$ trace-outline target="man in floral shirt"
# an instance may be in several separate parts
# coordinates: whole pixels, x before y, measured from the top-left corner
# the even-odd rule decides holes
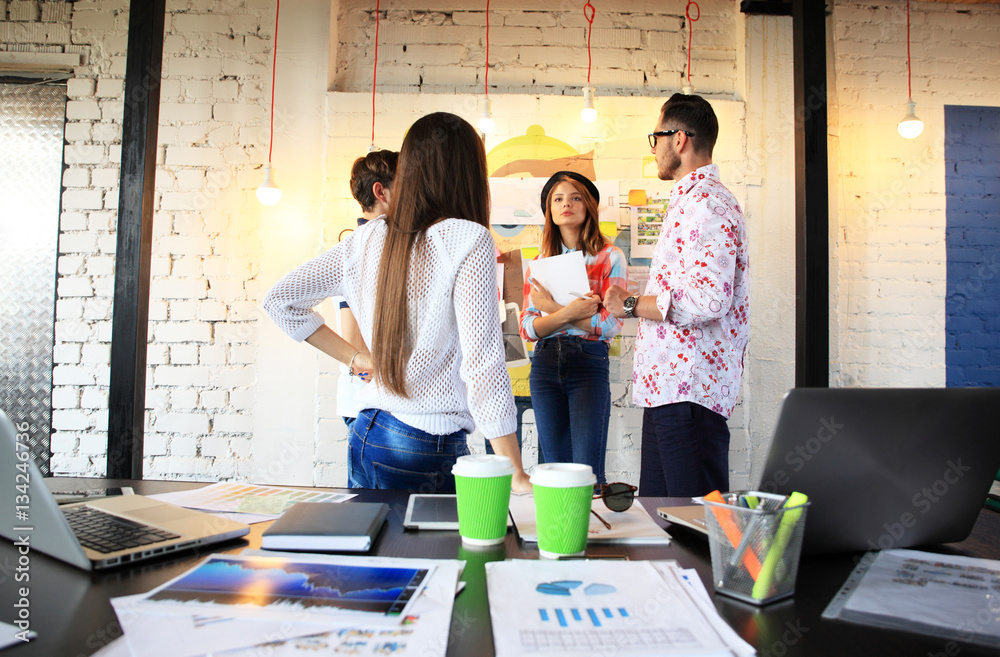
[[[729,419],[736,404],[748,338],[749,282],[748,249],[743,213],[732,194],[721,183],[717,166],[712,163],[712,153],[718,134],[718,120],[710,104],[700,96],[675,94],[663,105],[655,132],[649,136],[660,179],[675,181],[659,240],[651,264],[648,283],[642,296],[630,296],[620,287],[610,287],[603,303],[616,317],[640,317],[635,349],[633,402],[644,408],[639,491],[644,496],[701,496],[715,489],[728,490]]]

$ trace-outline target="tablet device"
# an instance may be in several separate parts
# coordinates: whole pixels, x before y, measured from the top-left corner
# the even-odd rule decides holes
[[[457,511],[457,497],[453,494],[410,494],[403,523],[404,529],[435,530],[452,530],[457,531],[459,527]],[[508,514],[508,528],[512,523]]]

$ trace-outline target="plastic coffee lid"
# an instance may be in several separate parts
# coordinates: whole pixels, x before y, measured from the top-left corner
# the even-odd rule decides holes
[[[514,469],[509,457],[498,455],[485,455],[467,455],[458,458],[452,469],[452,474],[456,476],[473,477],[492,477],[513,474]]]
[[[590,465],[571,463],[548,463],[537,465],[529,481],[534,485],[556,488],[565,488],[583,486],[592,486],[596,484],[596,478]]]

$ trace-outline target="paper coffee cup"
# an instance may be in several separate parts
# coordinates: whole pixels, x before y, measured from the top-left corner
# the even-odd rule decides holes
[[[503,542],[506,534],[512,476],[514,469],[509,458],[498,455],[466,455],[458,458],[452,470],[456,486],[459,530],[463,543],[471,545],[495,545]]]
[[[537,465],[529,481],[533,484],[539,554],[545,558],[582,555],[586,547],[592,498],[596,478],[590,465],[569,463],[548,463]]]

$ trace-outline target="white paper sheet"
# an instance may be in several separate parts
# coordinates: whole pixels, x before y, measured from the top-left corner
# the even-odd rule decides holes
[[[17,645],[24,643],[22,636],[29,640],[36,638],[37,634],[33,631],[22,632],[17,626],[4,622],[0,622],[0,649]]]
[[[256,515],[254,522],[275,519],[297,502],[342,502],[357,496],[352,494],[313,490],[288,488],[231,482],[220,482],[196,489],[150,495],[149,497],[188,508],[212,512],[224,512]],[[243,522],[252,522],[244,518]]]
[[[731,657],[738,654],[705,616],[704,609],[694,602],[695,591],[680,580],[677,566],[665,566],[678,571],[678,576],[665,577],[651,562],[598,561],[547,562],[524,560],[486,563],[488,591],[496,657],[506,657],[557,654],[563,657],[603,654],[632,657],[643,655],[675,656],[688,655]]]
[[[366,644],[373,650],[393,642],[408,649],[398,654],[444,655],[447,647],[436,638],[447,635],[462,562],[450,560],[400,559],[373,557],[342,557],[334,555],[310,555],[321,561],[340,563],[345,559],[361,563],[429,569],[431,576],[403,619],[359,618],[358,614],[329,615],[325,617],[303,614],[299,617],[283,614],[278,618],[245,618],[191,613],[176,606],[154,608],[141,604],[143,595],[112,599],[112,603],[129,645],[124,653],[110,652],[106,657],[131,654],[135,657],[194,657],[209,653],[235,655],[281,654],[273,651],[284,645],[291,655],[296,647],[331,645],[350,641],[353,648]],[[267,552],[266,556],[279,555],[295,558],[303,555]],[[244,556],[262,556],[261,551],[246,550]],[[267,643],[264,654],[258,648]]]
[[[574,251],[564,254],[530,261],[530,277],[538,281],[552,296],[554,301],[564,306],[568,304],[577,298],[574,293],[587,294],[591,291],[582,251]]]
[[[823,613],[823,618],[837,618],[873,625],[900,629],[1000,648],[1000,561],[900,549],[892,549],[866,555],[848,581]]]
[[[588,531],[588,542],[627,544],[669,544],[671,537],[654,521],[640,504],[636,503],[625,512],[614,512],[607,509],[602,500],[598,498],[592,502],[592,508],[613,527],[610,531],[591,513]],[[519,536],[524,542],[537,542],[537,527],[535,515],[534,497],[530,494],[512,494],[509,505],[510,512]]]

